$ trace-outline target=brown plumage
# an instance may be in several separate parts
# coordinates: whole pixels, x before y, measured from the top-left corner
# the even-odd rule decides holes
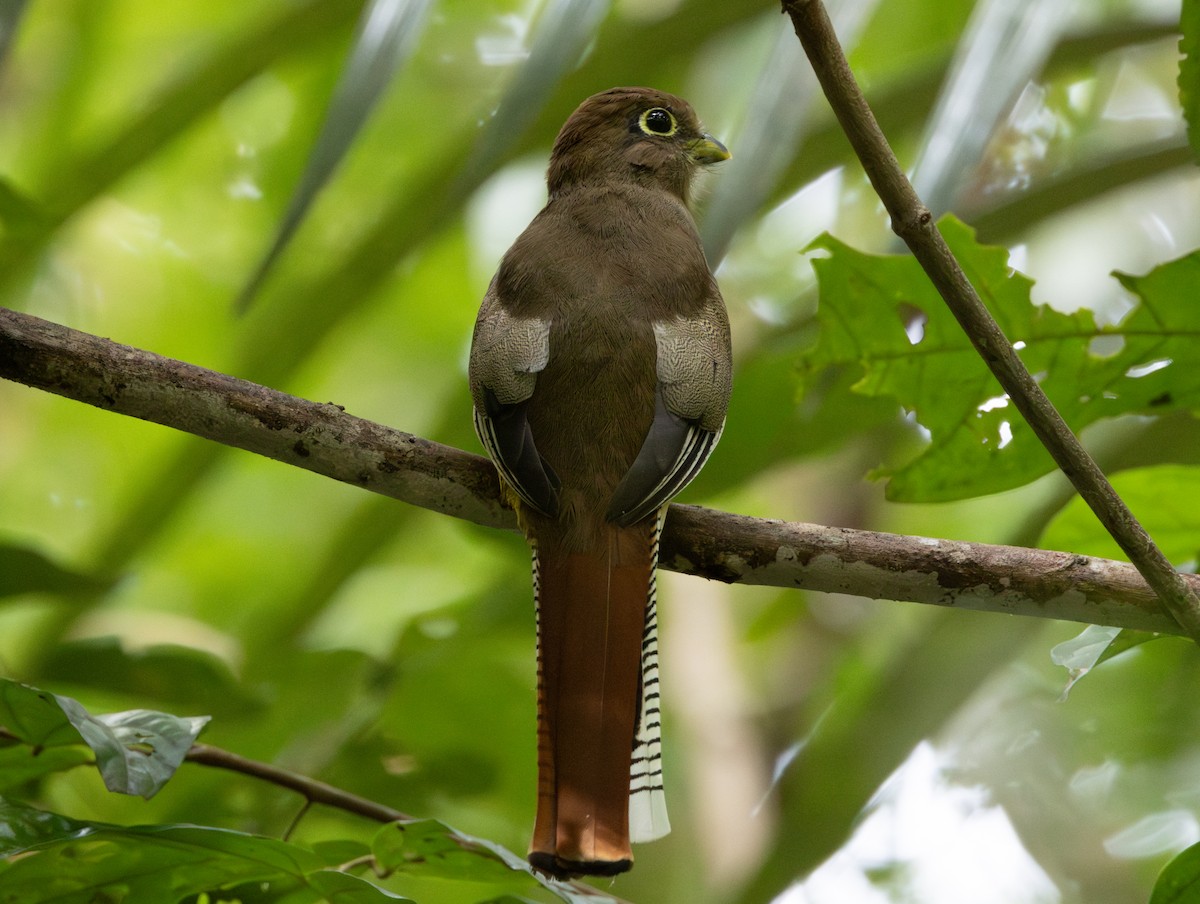
[[[529,861],[552,875],[615,874],[631,867],[630,838],[647,841],[668,831],[659,763],[657,648],[654,579],[661,518],[668,500],[695,476],[720,437],[730,390],[731,359],[727,316],[687,207],[691,178],[699,166],[728,158],[726,148],[703,132],[689,104],[675,96],[645,88],[618,88],[590,97],[573,113],[557,136],[548,171],[549,202],[505,255],[482,304],[473,338],[469,372],[477,432],[495,462],[533,550],[535,593],[539,616],[538,805]]]

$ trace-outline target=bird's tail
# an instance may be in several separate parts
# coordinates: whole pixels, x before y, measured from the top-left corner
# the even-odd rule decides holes
[[[595,551],[566,553],[534,544],[534,583],[538,617],[538,807],[529,861],[553,875],[614,875],[632,866],[631,840],[650,840],[669,832],[662,789],[658,701],[657,630],[654,578],[661,518],[649,518],[628,527],[609,526]]]

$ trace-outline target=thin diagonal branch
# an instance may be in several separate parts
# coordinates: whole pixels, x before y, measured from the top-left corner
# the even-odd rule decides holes
[[[107,410],[151,421],[290,464],[431,510],[495,528],[516,529],[515,518],[502,502],[494,469],[487,459],[352,416],[337,406],[304,400],[249,382],[117,343],[0,307],[0,376]],[[1127,564],[1068,553],[923,538],[746,517],[692,506],[672,505],[666,526],[661,559],[663,568],[721,581],[804,589],[1117,626],[1167,633],[1183,633],[1136,571]],[[1188,577],[1194,587],[1200,589],[1200,578]]]
[[[796,32],[838,120],[890,216],[893,229],[908,246],[995,377],[1070,481],[1181,627],[1193,639],[1200,643],[1200,600],[1181,574],[1175,571],[1050,402],[971,285],[899,165],[852,74],[821,0],[783,0],[783,11],[790,16]]]
[[[320,781],[264,762],[253,760],[227,750],[204,743],[195,743],[184,757],[187,762],[224,769],[246,775],[298,793],[309,803],[327,805],[377,822],[412,821],[417,818],[403,812]]]

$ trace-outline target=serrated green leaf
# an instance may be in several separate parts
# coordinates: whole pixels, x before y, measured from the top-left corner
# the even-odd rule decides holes
[[[1188,848],[1179,854],[1164,867],[1157,880],[1153,889],[1149,904],[1194,904],[1200,900],[1200,843]]]
[[[1181,36],[1179,45],[1181,54],[1178,78],[1180,100],[1188,127],[1189,141],[1196,161],[1200,163],[1200,4],[1185,1],[1182,5],[1180,28]]]
[[[0,598],[30,593],[50,593],[67,595],[100,592],[112,586],[113,580],[98,578],[62,567],[38,551],[24,546],[6,544],[0,546]]]
[[[254,881],[264,893],[258,900],[286,900],[291,904],[324,902],[363,904],[406,900],[359,878],[329,870],[313,852],[285,842],[222,829],[191,826],[126,827],[80,822],[10,804],[0,815],[21,826],[23,857],[0,864],[0,904],[92,904],[99,901],[148,901],[170,904],[191,896]]]
[[[170,714],[140,709],[117,713],[92,716],[81,704],[70,698],[56,695],[56,700],[71,723],[95,753],[105,786],[111,791],[151,798],[169,781],[210,717],[178,717]]]
[[[863,373],[854,391],[892,399],[930,432],[930,444],[915,460],[889,474],[888,497],[898,501],[944,501],[997,492],[1027,483],[1052,469],[1052,459],[1010,403],[912,257],[867,255],[825,235],[812,245],[830,254],[813,262],[821,285],[819,342],[799,361],[805,387],[811,385],[831,366],[858,365]],[[1191,301],[1200,279],[1200,253],[1161,266],[1144,277],[1118,276],[1141,301],[1119,325],[1100,328],[1087,310],[1067,315],[1030,302],[1031,281],[1008,267],[1006,249],[979,245],[968,227],[949,216],[938,224],[964,271],[1067,423],[1076,431],[1102,418],[1132,413],[1159,413],[1200,404],[1200,347],[1193,339],[1200,327],[1200,309]]]

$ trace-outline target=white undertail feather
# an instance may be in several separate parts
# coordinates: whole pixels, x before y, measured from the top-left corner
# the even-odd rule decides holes
[[[537,542],[532,536],[528,540],[531,550],[533,599],[535,610],[535,629],[537,656],[536,673],[536,692],[539,700],[537,713],[538,733],[537,751],[539,782],[543,773],[543,766],[549,766],[550,751],[544,746],[541,727],[542,717],[541,699],[544,692],[544,674],[541,649],[542,650],[540,617],[540,565]]]
[[[631,790],[629,808],[630,839],[634,842],[652,841],[669,833],[670,827],[666,807],[661,758],[661,732],[657,621],[657,588],[656,575],[660,539],[667,509],[663,504],[656,515],[652,536],[651,565],[642,654],[642,695],[631,766]]]

